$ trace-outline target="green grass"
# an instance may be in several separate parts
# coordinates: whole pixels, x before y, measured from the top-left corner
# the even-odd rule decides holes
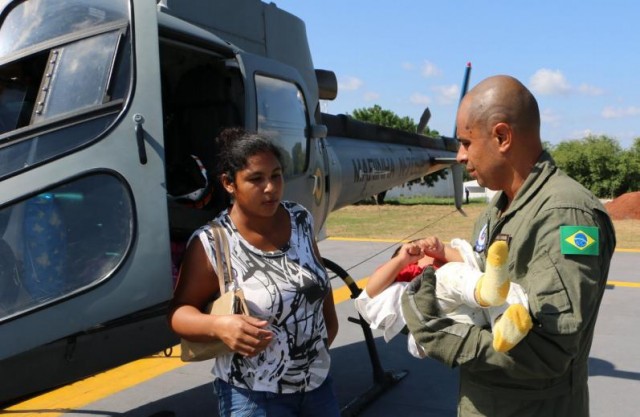
[[[486,206],[486,202],[474,200],[462,206],[466,216],[456,210],[451,199],[415,198],[404,198],[377,205],[373,202],[348,206],[331,213],[326,222],[327,237],[374,239],[384,239],[400,241],[434,235],[445,241],[458,237],[470,240],[474,222]],[[621,220],[613,222],[616,230],[617,249],[640,249],[640,220]]]
[[[341,237],[404,240],[431,235],[435,235],[447,241],[455,237],[470,238],[474,220],[485,207],[487,203],[473,203],[463,206],[466,217],[455,209],[452,201],[448,204],[440,200],[439,204],[402,203],[377,205],[373,204],[363,204],[347,206],[330,214],[327,220],[327,233],[329,237]]]
[[[448,206],[454,206],[454,199],[452,198],[437,197],[419,196],[413,197],[385,198],[384,205],[425,205]],[[377,205],[372,199],[370,200],[364,200],[356,204],[358,205]],[[483,199],[470,199],[469,204],[482,204],[486,201]]]

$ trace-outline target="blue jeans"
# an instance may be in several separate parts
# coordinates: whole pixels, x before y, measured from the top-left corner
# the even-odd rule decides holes
[[[280,394],[243,389],[229,384],[219,379],[214,380],[214,389],[218,397],[219,413],[220,417],[340,417],[340,412],[336,396],[333,390],[332,379],[328,376],[321,386],[314,390],[308,392],[288,394]]]

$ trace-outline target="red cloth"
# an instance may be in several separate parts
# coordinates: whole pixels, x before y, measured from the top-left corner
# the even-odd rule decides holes
[[[408,265],[401,270],[398,274],[395,281],[398,282],[408,282],[418,275],[421,274],[425,267],[420,267],[417,263],[413,263]]]
[[[409,282],[415,277],[422,273],[426,266],[420,266],[416,263],[408,265],[401,270],[398,274],[395,281],[398,282]],[[445,263],[437,260],[434,260],[433,264],[429,265],[437,269]]]

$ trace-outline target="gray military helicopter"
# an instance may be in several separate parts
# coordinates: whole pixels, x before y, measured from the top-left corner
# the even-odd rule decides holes
[[[318,232],[332,211],[421,176],[455,165],[456,138],[431,138],[355,121],[346,116],[322,114],[319,102],[337,97],[336,76],[330,71],[314,69],[303,21],[274,5],[255,0],[216,1],[48,0],[0,0],[0,341],[0,403],[82,378],[173,346],[178,341],[166,325],[165,312],[173,290],[176,253],[192,231],[211,218],[225,203],[212,175],[217,154],[213,139],[224,126],[243,126],[274,138],[287,157],[285,197],[303,203],[313,214]],[[455,170],[457,203],[461,202],[461,171]]]

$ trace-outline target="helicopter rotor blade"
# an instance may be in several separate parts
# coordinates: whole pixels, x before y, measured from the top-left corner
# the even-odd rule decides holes
[[[422,134],[427,125],[430,119],[431,115],[431,113],[429,107],[426,107],[420,118],[417,128],[417,133]]]

